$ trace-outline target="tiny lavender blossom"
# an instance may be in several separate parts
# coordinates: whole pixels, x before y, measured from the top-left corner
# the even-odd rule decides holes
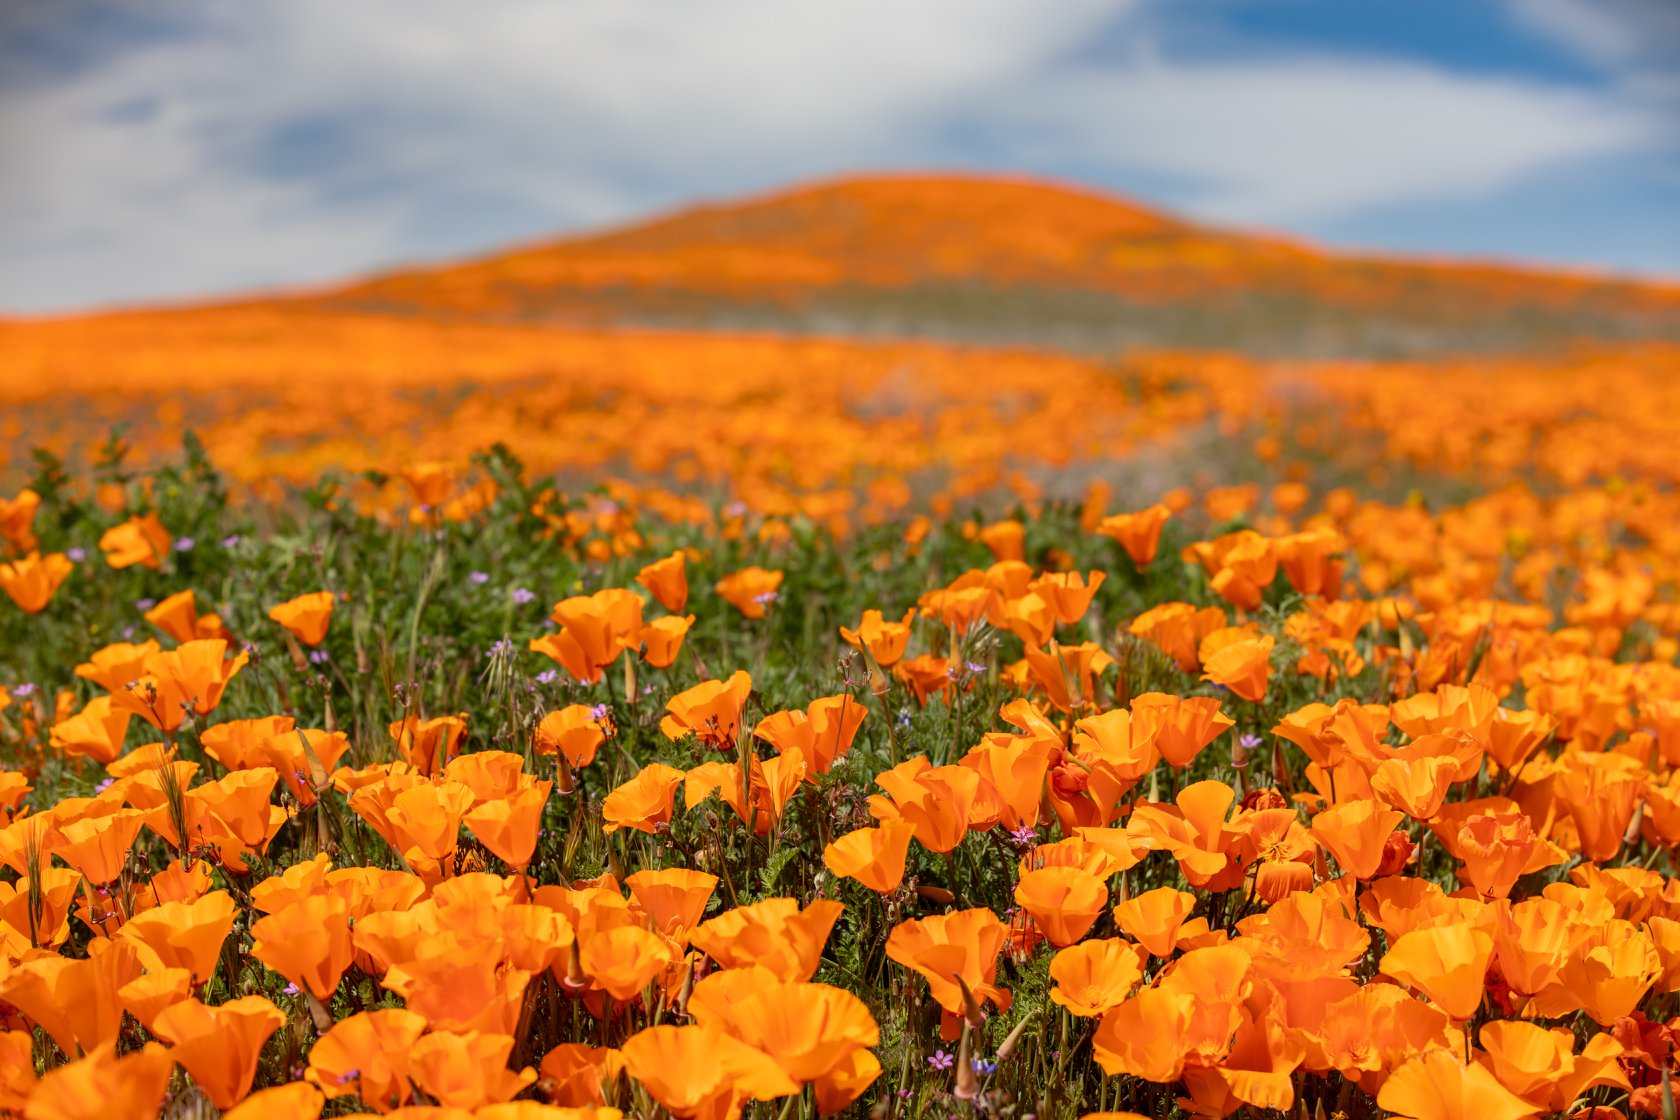
[[[518,587],[512,593],[512,598],[515,604],[520,606],[527,605],[536,600],[537,597],[535,593],[524,587]]]
[[[74,546],[66,550],[66,556],[74,563],[82,563],[86,558],[86,550],[78,546]]]
[[[490,577],[488,573],[480,571],[471,571],[468,576],[468,580],[475,585],[483,585],[489,582]]]
[[[177,540],[174,546],[176,551],[183,553],[192,551],[195,546],[195,540],[190,537],[182,537]]]
[[[951,1069],[955,1062],[954,1056],[942,1050],[938,1050],[926,1059],[930,1067],[936,1070],[942,1070]]]

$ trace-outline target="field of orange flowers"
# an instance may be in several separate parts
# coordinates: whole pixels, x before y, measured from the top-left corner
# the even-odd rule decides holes
[[[8,370],[0,570],[0,1112],[47,1118],[339,1116],[724,1120],[1147,1117],[1671,1118],[1680,1014],[1680,499],[1680,351],[1659,346],[1583,349],[1543,358],[1350,365],[1162,353],[1118,361],[936,344],[582,332],[235,308],[0,333]]]

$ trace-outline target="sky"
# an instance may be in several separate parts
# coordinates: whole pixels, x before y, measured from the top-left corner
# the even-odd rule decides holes
[[[1543,263],[1680,279],[1680,2],[1669,0],[607,0],[4,0],[0,31],[0,312],[53,312],[326,282],[406,263],[484,253],[501,245],[624,223],[663,210],[847,173],[912,169],[1031,173],[1120,193],[1221,225],[1287,230],[1333,247]]]

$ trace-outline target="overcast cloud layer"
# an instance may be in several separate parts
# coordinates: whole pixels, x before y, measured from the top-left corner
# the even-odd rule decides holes
[[[504,0],[489,6],[442,0],[237,0],[135,7],[25,0],[0,22],[0,309],[59,309],[335,279],[352,272],[636,217],[656,208],[858,169],[951,168],[1028,170],[1152,197],[1188,214],[1240,225],[1272,225],[1363,244],[1534,257],[1680,275],[1680,236],[1659,226],[1680,200],[1674,47],[1680,34],[1672,0],[1509,0],[1502,18],[1576,61],[1574,74],[1447,66],[1423,53],[1355,50],[1332,43],[1247,41],[1237,26],[1221,32],[1219,4],[1188,0],[847,0],[847,4],[714,0]]]

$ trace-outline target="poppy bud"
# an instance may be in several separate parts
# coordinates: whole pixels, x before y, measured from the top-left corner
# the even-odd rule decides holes
[[[1402,871],[1410,859],[1415,849],[1415,844],[1407,834],[1397,831],[1389,836],[1384,842],[1383,853],[1374,877],[1383,877],[1398,874]]]

